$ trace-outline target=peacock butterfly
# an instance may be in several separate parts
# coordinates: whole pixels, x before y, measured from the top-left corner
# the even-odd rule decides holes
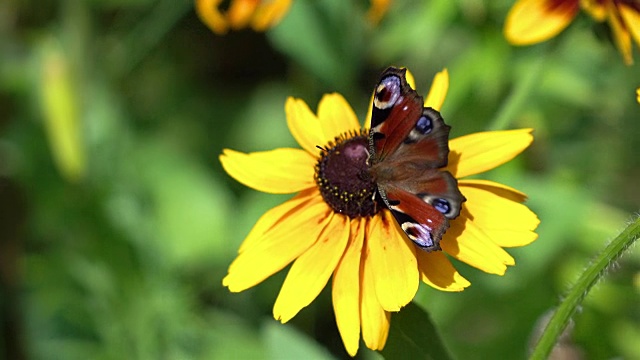
[[[390,67],[382,73],[374,94],[369,139],[369,173],[377,185],[377,195],[390,210],[404,232],[421,249],[428,251],[440,250],[440,240],[449,226],[449,221],[459,215],[462,203],[466,200],[458,188],[457,181],[449,172],[441,169],[447,165],[449,152],[448,141],[450,126],[445,124],[439,112],[429,107],[423,107],[423,99],[406,81],[406,69]]]

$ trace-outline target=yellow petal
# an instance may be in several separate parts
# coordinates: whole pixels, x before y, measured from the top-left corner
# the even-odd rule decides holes
[[[242,243],[238,251],[240,253],[262,240],[264,235],[267,231],[281,223],[286,222],[290,218],[297,215],[296,211],[306,206],[323,201],[317,188],[311,188],[300,193],[293,198],[287,201],[282,204],[271,209],[261,216]]]
[[[365,243],[370,239],[366,238],[363,249],[364,253],[361,262],[360,282],[361,290],[360,319],[362,330],[362,336],[365,343],[368,348],[374,350],[380,350],[384,348],[388,335],[390,323],[390,313],[386,312],[380,305],[376,292],[375,278],[376,274],[373,265],[370,261],[370,254]],[[372,225],[370,220],[368,226]]]
[[[412,89],[417,90],[414,76],[413,75],[409,69],[407,69],[405,76],[408,84]]]
[[[457,181],[459,186],[464,186],[473,187],[479,189],[483,189],[504,198],[521,203],[525,201],[528,198],[527,195],[520,191],[509,186],[495,182],[487,180],[473,179],[466,179]]]
[[[541,42],[549,39],[557,35],[569,25],[576,15],[579,9],[579,0],[568,1],[546,0],[519,0],[514,5],[509,12],[506,19],[504,30],[504,34],[508,42],[515,45],[529,45]]]
[[[307,104],[302,100],[289,97],[286,102],[285,109],[289,130],[301,147],[311,154],[319,154],[319,151],[315,146],[324,146],[326,142],[318,119],[309,108]]]
[[[345,252],[336,268],[333,277],[332,300],[337,326],[346,349],[350,356],[355,356],[358,350],[360,334],[360,262],[365,231],[365,219],[355,219],[351,221],[351,234],[349,243]]]
[[[451,226],[444,236],[441,242],[442,249],[457,259],[488,273],[503,275],[506,270],[506,265],[514,265],[515,263],[512,257],[501,248],[493,242],[488,237],[471,219],[472,215],[466,210],[466,202],[461,212],[460,216],[451,222]]]
[[[447,258],[442,252],[435,252],[417,251],[417,256],[421,279],[424,282],[428,285],[439,290],[446,291],[462,291],[471,284],[470,282],[460,275]]]
[[[202,22],[206,25],[215,33],[219,35],[225,34],[227,32],[228,28],[227,20],[219,10],[218,7],[223,0],[196,0],[195,7],[198,15]]]
[[[292,2],[291,0],[274,0],[266,3],[264,1],[258,8],[255,13],[252,22],[252,28],[257,31],[263,31],[277,24],[286,14],[288,12]]]
[[[301,309],[309,305],[318,295],[325,286],[344,252],[349,238],[350,229],[348,217],[336,213],[332,213],[328,224],[320,235],[318,241],[301,255],[294,263],[289,271],[274,305],[273,314],[275,319],[285,323],[295,316]]]
[[[442,71],[436,74],[433,81],[428,95],[424,103],[424,107],[431,107],[438,111],[440,111],[446,97],[448,91],[449,81],[449,75],[447,69],[443,69]]]
[[[625,4],[618,4],[619,11],[625,25],[629,32],[632,36],[636,43],[636,44],[640,45],[640,10],[637,10]]]
[[[467,199],[465,206],[472,219],[473,224],[479,228],[496,244],[502,247],[514,247],[527,245],[536,239],[537,235],[534,231],[537,227],[539,223],[537,216],[525,205],[506,199],[491,192],[483,189],[467,186],[460,184],[460,190]]]
[[[449,145],[450,149],[448,170],[452,173],[454,177],[459,178],[480,173],[494,168],[511,160],[529,146],[533,140],[532,129],[518,129],[520,130],[494,131],[476,133],[460,137],[450,140]]]
[[[261,241],[256,241],[253,246],[240,253],[230,266],[227,275],[223,280],[223,285],[228,287],[231,292],[239,292],[256,285],[265,279],[283,268],[313,245],[330,220],[328,215],[332,212],[324,202],[320,201],[297,210],[295,216],[291,216],[287,222],[282,222],[269,230],[263,235]]]
[[[299,149],[282,148],[269,151],[248,153],[243,153],[228,149],[223,150],[220,160],[225,171],[237,181],[249,187],[263,192],[284,194],[297,192],[315,186],[314,173],[314,168],[317,160],[308,153]]]
[[[227,13],[227,18],[232,29],[236,30],[244,28],[248,25],[259,3],[258,1],[252,0],[231,0]]]
[[[372,95],[371,95],[368,107],[367,114],[364,121],[363,128],[368,129],[372,128],[371,127],[371,122],[372,110],[374,94],[372,92]]]
[[[320,101],[318,107],[318,116],[325,140],[322,145],[334,140],[339,135],[352,131],[359,131],[360,127],[358,120],[353,110],[343,96],[337,93],[325,94]]]
[[[376,25],[382,18],[386,12],[387,12],[391,2],[391,0],[371,0],[371,6],[367,14],[367,19],[372,25]]]
[[[613,33],[613,37],[616,44],[621,53],[622,53],[625,64],[630,65],[633,63],[632,52],[632,47],[631,36],[629,32],[622,22],[622,21],[615,5],[609,2],[607,5],[609,23]]]
[[[416,294],[419,284],[419,275],[414,245],[398,227],[395,220],[389,211],[383,211],[380,216],[372,218],[370,231],[367,235],[367,245],[370,257],[367,261],[371,263],[378,300],[383,309],[387,311],[397,311],[411,301]]]
[[[607,16],[607,11],[605,6],[603,2],[599,0],[581,0],[580,3],[581,8],[588,13],[595,19],[600,22],[605,21]]]
[[[637,88],[636,93],[637,99],[637,101],[640,105],[640,86],[639,88]]]

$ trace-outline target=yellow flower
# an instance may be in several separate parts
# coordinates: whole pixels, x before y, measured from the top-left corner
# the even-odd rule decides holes
[[[631,0],[518,0],[508,13],[505,24],[504,33],[507,40],[514,45],[530,45],[547,40],[557,35],[572,22],[581,7],[595,19],[601,22],[607,20],[613,32],[614,41],[622,54],[626,64],[632,64],[632,38],[640,46],[640,2]]]
[[[196,11],[201,19],[211,30],[217,34],[225,34],[229,28],[236,30],[248,27],[252,28],[256,31],[263,31],[277,24],[289,10],[292,0],[231,0],[227,11],[223,12],[220,8],[222,0],[196,0]]]
[[[219,35],[225,34],[229,29],[238,30],[251,26],[255,31],[264,31],[271,27],[275,26],[286,14],[289,10],[293,0],[231,0],[227,10],[223,11],[221,7],[222,0],[195,0],[196,11],[201,20],[215,33]],[[378,23],[386,13],[391,3],[391,0],[371,0],[371,6],[367,14],[368,19],[374,26]]]
[[[320,101],[316,116],[301,99],[288,98],[285,107],[289,130],[303,149],[285,148],[247,154],[227,149],[219,157],[226,172],[238,181],[256,190],[271,193],[299,193],[290,200],[268,211],[260,218],[243,243],[223,282],[232,292],[239,292],[254,286],[293,262],[272,310],[275,318],[285,323],[313,301],[332,277],[332,298],[337,325],[347,351],[353,357],[358,350],[360,335],[368,348],[376,350],[384,347],[390,326],[390,312],[399,310],[414,298],[420,281],[441,291],[461,291],[471,284],[456,271],[446,254],[486,272],[503,275],[508,265],[514,265],[514,259],[502,248],[527,245],[537,238],[535,230],[539,222],[535,214],[522,204],[526,196],[513,188],[486,180],[460,179],[489,170],[512,159],[532,143],[531,129],[477,133],[451,140],[448,171],[459,179],[458,185],[466,199],[459,217],[455,219],[441,241],[442,251],[426,252],[416,248],[399,227],[389,210],[357,207],[336,211],[325,202],[317,186],[319,163],[331,152],[342,176],[357,166],[366,166],[366,156],[359,157],[360,164],[349,163],[356,157],[340,156],[347,145],[361,149],[368,145],[368,130],[361,127],[351,107],[340,94],[326,94]],[[445,70],[436,76],[424,106],[440,109],[448,88],[448,74]],[[357,197],[363,189],[354,188],[355,181],[338,190]],[[353,213],[354,208],[358,208],[360,215]]]
[[[637,88],[636,92],[637,98],[637,102],[640,103],[640,87],[638,88]]]

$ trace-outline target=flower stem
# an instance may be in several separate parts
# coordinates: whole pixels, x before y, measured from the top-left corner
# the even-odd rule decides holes
[[[594,285],[605,275],[608,268],[637,240],[640,235],[640,217],[638,217],[603,250],[583,272],[574,286],[560,305],[547,325],[540,339],[536,345],[530,358],[532,360],[538,360],[547,359],[558,338],[566,326],[570,318],[577,308]]]
[[[549,45],[547,45],[540,56],[535,57],[527,68],[526,73],[521,76],[513,89],[498,111],[498,112],[489,125],[487,130],[504,130],[508,128],[510,124],[516,117],[521,109],[530,101],[531,95],[540,83],[543,66],[547,59],[548,50]]]

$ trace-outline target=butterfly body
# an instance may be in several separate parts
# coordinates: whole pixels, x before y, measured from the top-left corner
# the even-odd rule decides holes
[[[375,90],[369,138],[369,173],[376,182],[379,196],[392,213],[402,229],[413,242],[422,249],[428,251],[440,250],[440,240],[449,226],[449,220],[456,218],[465,199],[459,191],[456,179],[448,172],[441,169],[447,165],[449,150],[448,146],[449,126],[445,124],[439,112],[431,108],[423,107],[423,99],[406,82],[406,70],[390,67],[383,73]]]

